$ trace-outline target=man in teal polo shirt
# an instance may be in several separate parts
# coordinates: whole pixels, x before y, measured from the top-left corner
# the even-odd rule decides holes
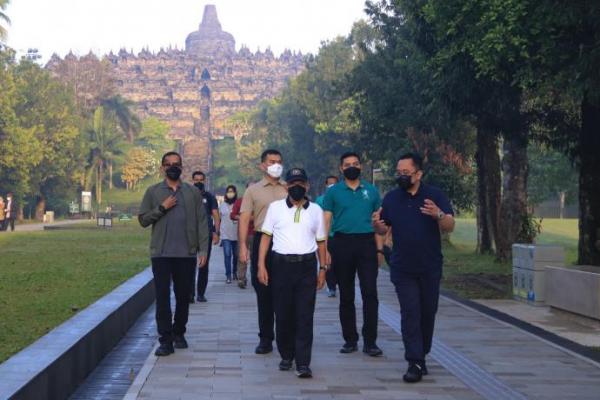
[[[339,314],[345,343],[341,349],[340,353],[351,353],[357,351],[358,335],[356,326],[355,293],[354,283],[356,274],[358,274],[363,304],[363,352],[371,356],[381,356],[383,351],[376,346],[378,318],[378,304],[377,285],[378,267],[381,259],[383,243],[379,236],[375,235],[371,221],[371,215],[381,206],[381,199],[378,191],[373,185],[360,179],[361,163],[359,155],[350,151],[340,157],[340,168],[345,180],[329,188],[323,202],[325,221],[327,232],[333,231],[334,235],[331,258],[335,260],[334,271],[339,288],[340,296]]]

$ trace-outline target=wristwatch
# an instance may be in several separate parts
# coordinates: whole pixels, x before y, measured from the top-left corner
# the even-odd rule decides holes
[[[382,249],[377,249],[377,253],[384,254],[385,254],[384,250]]]
[[[319,269],[322,270],[328,271],[330,267],[329,265],[321,265]]]
[[[438,220],[442,220],[444,218],[446,214],[444,212],[440,210],[437,215]]]

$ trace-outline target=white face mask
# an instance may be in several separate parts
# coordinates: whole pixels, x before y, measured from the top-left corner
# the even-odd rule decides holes
[[[267,174],[272,177],[275,178],[280,178],[282,174],[283,170],[283,166],[280,164],[272,164],[274,165],[270,165],[267,169]]]

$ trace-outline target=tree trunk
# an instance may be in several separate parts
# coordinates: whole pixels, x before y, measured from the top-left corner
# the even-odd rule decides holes
[[[42,221],[45,213],[46,204],[46,200],[44,196],[40,195],[37,201],[35,209],[35,219],[39,221]]]
[[[582,265],[593,265],[600,266],[600,158],[598,154],[600,147],[600,105],[592,104],[585,96],[582,106],[582,125],[579,140],[579,156],[580,165],[579,188],[579,230],[578,263]]]
[[[527,179],[528,173],[527,142],[528,140],[526,132],[516,132],[504,139],[502,164],[503,178],[503,193],[500,211],[499,236],[497,242],[497,258],[502,261],[510,260],[512,253],[512,244],[522,240],[520,237],[523,231],[523,227],[528,217],[527,208]]]
[[[477,151],[476,155],[477,171],[477,193],[478,197],[477,218],[477,252],[481,254],[489,253],[493,253],[493,246],[498,237],[498,225],[501,195],[500,157],[499,157],[497,136],[480,128],[477,131]]]
[[[103,162],[99,160],[97,172],[96,193],[96,198],[99,210],[102,202],[102,185],[104,172],[103,169]]]
[[[559,217],[560,219],[564,219],[564,213],[566,197],[566,192],[562,191],[560,192],[559,193]]]
[[[108,161],[108,177],[109,189],[113,189],[113,165],[111,160],[109,163]]]

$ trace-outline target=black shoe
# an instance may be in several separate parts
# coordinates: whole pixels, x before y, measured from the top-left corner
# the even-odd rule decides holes
[[[194,296],[192,295],[189,300],[189,302],[190,304],[195,303],[194,298]]]
[[[172,343],[163,343],[165,344],[160,344],[156,351],[155,352],[155,356],[167,356],[174,353],[174,348]]]
[[[346,342],[340,350],[339,352],[343,354],[347,354],[355,352],[358,350],[356,343],[350,343]]]
[[[410,363],[406,373],[403,376],[403,380],[408,383],[414,383],[418,382],[422,380],[423,372],[422,368],[419,364],[415,363]]]
[[[197,299],[198,302],[207,302],[207,300],[205,296],[198,296]]]
[[[257,354],[261,354],[261,355],[270,353],[273,351],[273,347],[272,344],[268,343],[260,343],[255,349],[255,353]]]
[[[293,364],[293,360],[289,359],[291,360],[282,359],[280,363],[279,364],[279,370],[283,371],[287,371],[291,369]]]
[[[245,289],[246,287],[246,282],[241,280],[238,283],[239,288],[241,289]]]
[[[296,371],[296,375],[300,378],[310,378],[312,377],[312,373],[311,369],[307,366],[297,366]]]
[[[175,335],[173,341],[174,347],[178,349],[184,349],[188,348],[188,344],[184,336],[182,335]]]
[[[376,345],[375,344],[371,345],[365,345],[364,344],[362,352],[372,357],[377,357],[382,355],[383,354],[382,350]]]
[[[426,364],[426,362],[424,361],[419,365],[421,365],[422,371],[422,375],[424,376],[428,375],[428,370]]]

